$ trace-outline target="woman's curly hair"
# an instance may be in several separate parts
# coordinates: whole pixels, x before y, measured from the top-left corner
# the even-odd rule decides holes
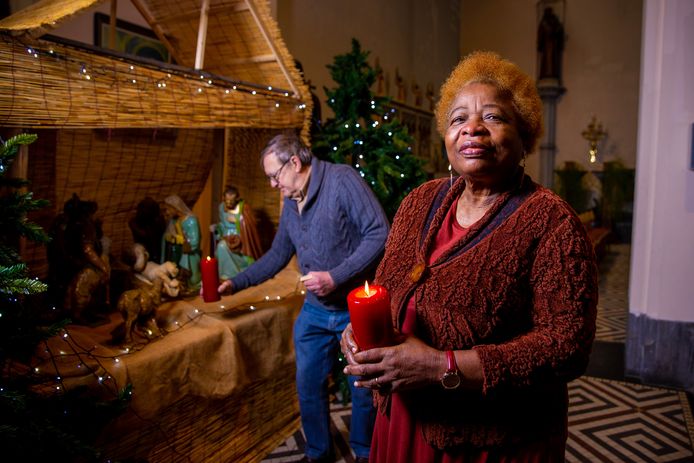
[[[449,76],[442,86],[440,92],[440,98],[436,106],[435,113],[438,132],[444,137],[448,124],[449,114],[453,101],[464,86],[471,83],[487,83],[495,86],[510,98],[518,117],[519,125],[518,129],[522,140],[525,151],[528,154],[534,151],[541,135],[543,130],[542,115],[542,103],[533,80],[515,64],[492,52],[476,51],[463,58]]]

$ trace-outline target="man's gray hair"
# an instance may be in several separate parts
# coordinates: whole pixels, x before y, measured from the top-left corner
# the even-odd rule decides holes
[[[292,156],[297,156],[300,160],[302,165],[310,165],[313,156],[309,148],[304,144],[296,133],[292,132],[287,132],[274,136],[262,151],[260,155],[260,161],[262,166],[263,159],[268,155],[272,153],[276,155],[278,160],[282,163],[288,162]]]

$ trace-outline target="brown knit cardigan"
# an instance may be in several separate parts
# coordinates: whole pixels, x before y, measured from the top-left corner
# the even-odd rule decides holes
[[[473,225],[463,239],[431,265],[419,270],[448,210],[466,186],[460,178],[449,188],[449,179],[432,180],[419,187],[404,200],[396,216],[375,280],[391,292],[393,322],[401,327],[408,299],[413,296],[416,302],[418,337],[436,349],[445,350],[476,349],[481,359],[484,381],[482,391],[459,390],[447,391],[439,385],[399,393],[414,417],[422,423],[425,440],[441,449],[462,446],[489,447],[543,440],[548,434],[567,433],[567,382],[581,375],[585,370],[594,336],[597,299],[597,272],[593,248],[579,219],[570,207],[551,191],[534,183],[525,175],[518,189],[500,196],[480,221]],[[376,394],[380,412],[387,412],[388,396]]]

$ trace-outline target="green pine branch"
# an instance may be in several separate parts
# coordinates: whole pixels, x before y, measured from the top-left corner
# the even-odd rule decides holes
[[[353,38],[351,52],[336,56],[333,64],[327,66],[337,87],[332,89],[324,88],[328,104],[334,112],[334,117],[327,120],[320,131],[314,135],[312,149],[318,157],[332,162],[349,164],[356,168],[374,192],[388,216],[392,218],[406,194],[426,179],[423,169],[423,162],[412,155],[411,148],[413,141],[405,125],[398,120],[393,109],[388,106],[390,99],[374,96],[371,89],[376,77],[376,72],[367,61],[369,52],[362,50],[358,41]]]

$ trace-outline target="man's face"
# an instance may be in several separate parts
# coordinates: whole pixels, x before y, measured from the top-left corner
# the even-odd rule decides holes
[[[300,164],[294,155],[286,162],[281,162],[275,153],[270,153],[263,158],[263,168],[266,176],[270,183],[271,187],[279,189],[283,196],[289,198],[297,197],[300,193],[300,188],[296,185],[300,182],[297,173],[300,169]]]

